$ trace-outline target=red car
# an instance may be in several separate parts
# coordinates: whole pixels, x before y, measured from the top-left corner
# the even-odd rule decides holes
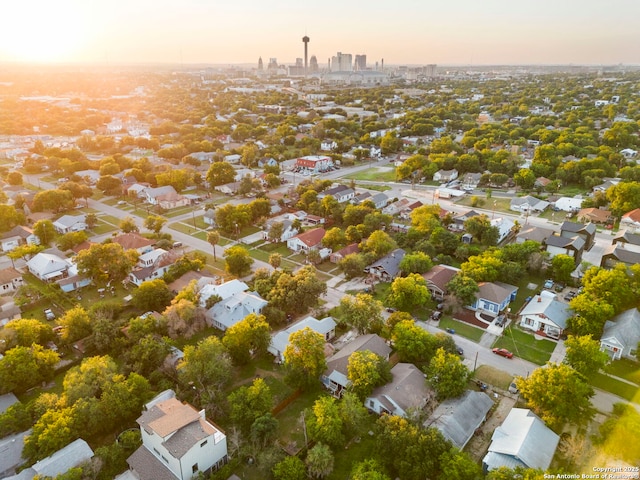
[[[491,350],[493,351],[493,353],[510,359],[513,357],[513,353],[503,348],[495,348]]]

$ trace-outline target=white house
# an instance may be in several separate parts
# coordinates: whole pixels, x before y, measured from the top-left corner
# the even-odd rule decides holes
[[[528,409],[512,408],[503,423],[494,431],[488,452],[483,459],[483,470],[490,471],[505,466],[511,468],[519,467],[545,470],[549,468],[559,441],[559,436],[547,427],[541,419]]]
[[[86,219],[86,215],[79,215],[75,216],[71,215],[64,215],[52,223],[56,231],[60,234],[64,234],[68,233],[73,232],[83,231],[87,229]]]
[[[26,265],[29,271],[38,278],[43,281],[48,281],[67,276],[68,272],[72,265],[68,260],[61,258],[56,255],[41,252],[36,255],[27,262]]]
[[[135,269],[129,275],[129,280],[136,285],[139,286],[146,281],[162,277],[177,260],[177,253],[173,252],[169,252],[163,249],[154,249],[138,256],[138,262]]]
[[[287,247],[294,252],[307,252],[311,250],[321,250],[322,246],[321,242],[326,232],[323,228],[316,228],[294,236],[287,240]]]
[[[326,317],[320,320],[310,316],[295,323],[283,330],[272,335],[270,345],[268,348],[268,352],[275,356],[276,361],[280,363],[284,361],[284,352],[289,344],[289,339],[292,334],[305,328],[309,328],[324,337],[325,342],[329,342],[335,335],[336,321],[331,317]]]
[[[321,200],[328,196],[333,196],[338,203],[344,203],[349,201],[355,197],[355,191],[351,188],[344,185],[338,185],[328,189],[318,194],[317,199]]]
[[[515,224],[511,219],[504,217],[505,218],[495,218],[490,221],[491,226],[496,227],[498,231],[498,237],[497,244],[499,244],[503,241],[510,235]]]
[[[620,222],[620,228],[624,228],[632,232],[640,232],[640,208],[637,208],[626,213],[622,215]]]
[[[321,142],[320,149],[323,151],[331,151],[335,150],[338,146],[338,144],[333,140],[324,140]]]
[[[269,237],[269,234],[273,225],[276,223],[281,223],[283,228],[280,237],[276,240],[279,242],[286,242],[291,238],[298,234],[298,230],[293,227],[293,222],[283,217],[272,219],[266,222],[263,232],[263,238],[268,241]]]
[[[569,212],[575,212],[579,211],[582,207],[582,203],[584,200],[580,195],[575,197],[562,197],[558,199],[554,202],[554,209]]]
[[[14,292],[21,286],[24,284],[23,280],[22,275],[19,271],[12,267],[8,267],[0,270],[0,296],[5,294]]]
[[[572,315],[570,308],[567,304],[556,299],[556,295],[552,292],[546,291],[542,291],[540,294],[533,296],[529,302],[521,311],[519,315],[520,326],[524,328],[552,338],[560,338],[567,325],[567,321]]]
[[[208,324],[212,326],[224,331],[239,322],[251,313],[260,314],[268,302],[255,292],[250,292],[247,284],[238,280],[233,280],[219,285],[205,285],[200,292],[200,305],[205,306],[209,298],[213,296],[218,296],[221,300],[207,310],[205,314]]]
[[[0,247],[3,252],[8,252],[21,245],[38,245],[40,241],[30,228],[22,226],[17,226],[4,234],[0,240]]]
[[[178,195],[174,187],[170,185],[165,186],[152,188],[146,188],[142,191],[147,202],[153,205],[159,205],[159,199],[157,198],[169,194],[173,194]]]
[[[457,169],[448,170],[444,170],[440,169],[433,176],[433,180],[438,182],[445,183],[452,181],[458,178],[458,173]]]
[[[528,195],[523,197],[515,197],[511,200],[510,205],[510,210],[519,212],[523,213],[528,212],[541,212],[545,210],[549,206],[549,202]]]
[[[204,410],[198,411],[192,406],[176,399],[174,394],[168,398],[164,391],[157,399],[147,404],[147,408],[137,420],[142,436],[142,445],[127,460],[130,468],[136,475],[139,480],[151,480],[168,479],[189,480],[201,472],[207,474],[223,466],[227,461],[227,447],[226,436],[222,430],[207,419]]]
[[[422,410],[434,396],[433,391],[427,387],[424,374],[415,365],[407,363],[398,363],[391,369],[392,381],[387,384],[376,388],[364,401],[365,407],[374,413],[395,415],[405,417],[412,413]]]
[[[606,322],[600,342],[601,350],[605,351],[611,355],[612,359],[616,360],[624,357],[635,360],[640,339],[640,313],[636,307],[622,312],[611,320]]]

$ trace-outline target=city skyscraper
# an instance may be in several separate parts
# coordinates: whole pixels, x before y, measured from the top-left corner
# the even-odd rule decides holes
[[[302,39],[302,40],[304,44],[304,71],[305,75],[307,74],[308,70],[308,44],[310,40],[310,39],[306,34]]]
[[[366,55],[364,54],[359,54],[361,55],[356,54],[355,57],[355,70],[357,71],[361,71],[366,70]]]
[[[319,71],[319,68],[316,56],[314,55],[313,54],[310,58],[309,71],[312,73],[314,73]]]
[[[262,57],[259,57],[258,64],[258,70],[261,71],[263,70],[263,62]]]
[[[343,71],[344,72],[349,72],[353,70],[352,65],[352,54],[344,54],[338,51],[335,57],[334,55],[331,60],[330,70],[333,72]]]

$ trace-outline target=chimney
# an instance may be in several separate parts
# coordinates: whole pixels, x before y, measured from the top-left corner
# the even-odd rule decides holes
[[[539,296],[541,295],[537,296],[537,302],[540,303],[541,303],[541,296]]]

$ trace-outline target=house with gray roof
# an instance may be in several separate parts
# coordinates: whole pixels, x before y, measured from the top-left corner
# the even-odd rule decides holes
[[[163,392],[162,400],[155,402],[137,419],[142,437],[142,445],[126,460],[131,470],[139,480],[189,480],[202,472],[206,474],[223,466],[227,461],[227,447],[226,436],[222,430],[207,419],[204,410],[199,411],[189,404],[181,402],[174,397],[168,396]]]
[[[625,230],[619,232],[613,240],[611,245],[604,248],[600,266],[604,268],[608,268],[612,267],[617,263],[623,263],[629,266],[640,263],[640,234],[630,232]]]
[[[309,328],[324,337],[325,342],[331,341],[335,335],[336,321],[330,316],[319,320],[311,316],[309,316],[291,325],[282,331],[272,334],[270,346],[267,351],[276,357],[276,361],[280,363],[284,361],[284,352],[289,344],[289,339],[292,334],[305,328]]]
[[[365,407],[371,411],[380,415],[385,414],[400,416],[404,418],[422,410],[425,406],[435,398],[434,392],[427,386],[424,373],[418,369],[415,365],[407,363],[398,363],[391,369],[392,379],[390,383],[376,388],[365,400]]]
[[[368,350],[378,355],[387,361],[392,350],[383,338],[375,334],[367,334],[357,337],[334,354],[327,361],[327,369],[321,377],[322,384],[335,396],[340,398],[344,392],[344,390],[350,386],[350,382],[347,376],[348,372],[348,364],[350,355],[357,351],[364,351]]]
[[[433,427],[438,429],[448,441],[449,440],[456,447],[462,450],[466,445],[479,427],[485,422],[488,413],[493,406],[493,402],[489,396],[485,393],[471,390],[467,390],[464,394],[457,398],[451,398],[441,403],[434,411],[430,417],[424,424],[425,427]]]
[[[530,240],[543,244],[545,240],[554,234],[554,230],[536,226],[528,225],[529,226],[524,226],[516,236],[515,242],[520,244]]]
[[[64,215],[52,223],[56,231],[60,234],[64,234],[72,232],[83,231],[87,229],[86,219],[86,215]]]
[[[364,271],[378,278],[382,281],[387,282],[391,281],[399,274],[400,270],[399,264],[404,257],[406,253],[403,249],[398,248],[388,254],[365,268]]]
[[[260,296],[257,292],[247,291],[242,291],[218,302],[205,313],[205,317],[209,325],[224,331],[242,320],[251,313],[259,315],[267,304],[268,302]]]
[[[8,252],[21,245],[39,245],[40,241],[30,228],[23,226],[17,226],[12,229],[4,233],[0,239],[0,249],[4,252]]]
[[[24,448],[24,441],[27,436],[31,434],[31,429],[17,434],[10,435],[0,439],[0,452],[3,452],[0,456],[0,478],[16,478],[16,470],[25,464],[26,460],[21,456]],[[32,475],[24,477],[30,479],[34,476],[32,472],[25,472],[25,475]]]
[[[561,254],[569,256],[573,258],[576,265],[580,264],[581,259],[585,248],[585,241],[579,236],[563,236],[554,234],[546,239],[544,242],[545,250],[549,252],[551,259],[557,255]]]
[[[536,212],[541,212],[545,210],[549,207],[549,202],[545,201],[529,195],[521,197],[515,197],[511,200],[510,205],[510,210],[519,212],[523,213],[527,212],[531,213]]]
[[[31,273],[44,282],[55,280],[54,279],[67,277],[70,269],[72,265],[71,262],[56,255],[42,252],[40,252],[29,260],[26,265],[30,273]]]
[[[488,452],[483,459],[483,470],[487,472],[503,466],[511,469],[518,467],[547,470],[554,456],[559,440],[559,436],[547,427],[541,419],[530,410],[517,408],[513,408],[509,413],[503,423],[494,431]]]
[[[556,339],[560,337],[566,328],[568,319],[573,315],[568,304],[557,300],[556,296],[553,292],[543,291],[539,294],[534,296],[521,311],[519,315],[519,323],[522,328],[533,331],[541,335],[550,337]]]
[[[584,223],[565,221],[560,225],[560,235],[567,238],[571,238],[578,235],[584,242],[584,250],[590,250],[595,240],[596,226],[594,223]]]
[[[601,350],[605,351],[611,356],[613,360],[617,360],[623,357],[635,360],[636,358],[638,345],[640,341],[640,313],[637,308],[632,308],[621,313],[605,323],[600,342]]]
[[[498,316],[500,312],[504,311],[508,306],[511,301],[515,300],[518,291],[518,287],[497,281],[495,282],[479,282],[478,289],[474,303],[469,308],[486,314],[492,317]]]
[[[23,470],[18,474],[14,476],[6,477],[5,480],[30,480],[38,476],[38,478],[55,478],[88,461],[94,456],[93,451],[84,439],[77,439],[50,456],[37,462],[29,468]]]

